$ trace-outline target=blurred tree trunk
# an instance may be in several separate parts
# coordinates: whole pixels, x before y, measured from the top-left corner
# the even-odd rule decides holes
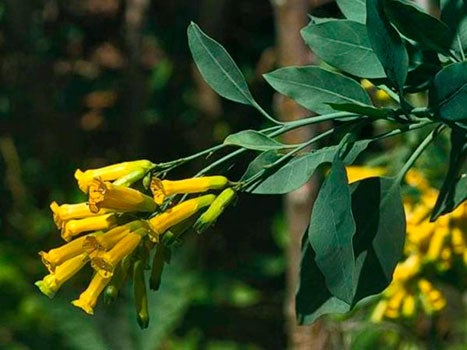
[[[122,125],[123,140],[125,140],[124,153],[126,157],[136,157],[141,150],[142,138],[143,134],[142,129],[142,114],[147,96],[146,83],[146,75],[141,66],[141,57],[142,31],[150,0],[127,0],[125,11],[125,41],[128,60],[128,65],[125,77],[125,86],[123,99],[125,114]]]
[[[286,251],[287,259],[286,284],[286,296],[284,308],[286,320],[286,328],[289,348],[298,349],[325,349],[328,338],[321,321],[311,326],[298,326],[296,321],[295,304],[295,295],[298,279],[301,256],[301,238],[309,222],[312,204],[315,198],[318,183],[317,179],[313,179],[299,189],[286,195],[284,199],[286,218],[289,232],[289,243]],[[300,31],[307,23],[307,15],[312,6],[319,6],[318,1],[302,0],[271,0],[275,10],[278,55],[277,59],[280,66],[301,65],[311,64],[314,60],[309,50],[305,45],[300,35]],[[310,114],[310,112],[304,109],[288,98],[278,95],[275,102],[279,117],[284,121],[296,120]],[[309,139],[315,132],[314,128],[309,127],[298,129],[284,136],[284,141],[288,143],[299,143]]]

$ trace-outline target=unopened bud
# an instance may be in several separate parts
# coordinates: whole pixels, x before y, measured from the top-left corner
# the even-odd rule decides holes
[[[199,217],[194,226],[194,228],[197,233],[201,233],[205,231],[208,227],[214,224],[219,216],[223,213],[224,209],[234,200],[236,196],[236,192],[231,188],[226,188],[221,192],[211,204],[207,210]]]

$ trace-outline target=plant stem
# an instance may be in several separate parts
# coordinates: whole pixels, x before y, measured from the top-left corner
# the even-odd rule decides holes
[[[444,127],[443,125],[439,125],[434,129],[432,130],[418,146],[395,177],[395,183],[400,183],[405,176],[408,171],[414,164],[419,157],[433,140],[434,140],[439,133]]]
[[[283,125],[284,123],[279,121],[275,119],[271,116],[255,101],[254,102],[253,106],[265,117],[270,121],[274,123],[275,124],[279,125]]]

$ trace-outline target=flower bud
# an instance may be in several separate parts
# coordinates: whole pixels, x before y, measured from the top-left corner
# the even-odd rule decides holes
[[[207,210],[199,217],[194,226],[194,230],[198,233],[204,232],[207,228],[215,223],[217,219],[223,212],[226,207],[234,200],[236,196],[236,192],[231,188],[226,188],[221,192],[211,204]]]
[[[133,282],[134,292],[135,308],[137,317],[137,321],[141,329],[144,329],[148,327],[149,321],[148,303],[147,294],[144,275],[144,266],[145,264],[143,260],[136,260],[133,265]]]

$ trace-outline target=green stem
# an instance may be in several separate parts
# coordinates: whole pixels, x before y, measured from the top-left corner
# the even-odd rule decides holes
[[[434,140],[439,133],[444,127],[443,125],[439,125],[434,129],[432,130],[418,146],[395,177],[395,183],[400,183],[405,176],[408,171],[414,164],[419,157],[433,140]]]
[[[279,121],[275,119],[271,116],[255,101],[254,102],[253,106],[265,117],[270,121],[274,123],[275,124],[279,125],[283,125],[284,123]]]

